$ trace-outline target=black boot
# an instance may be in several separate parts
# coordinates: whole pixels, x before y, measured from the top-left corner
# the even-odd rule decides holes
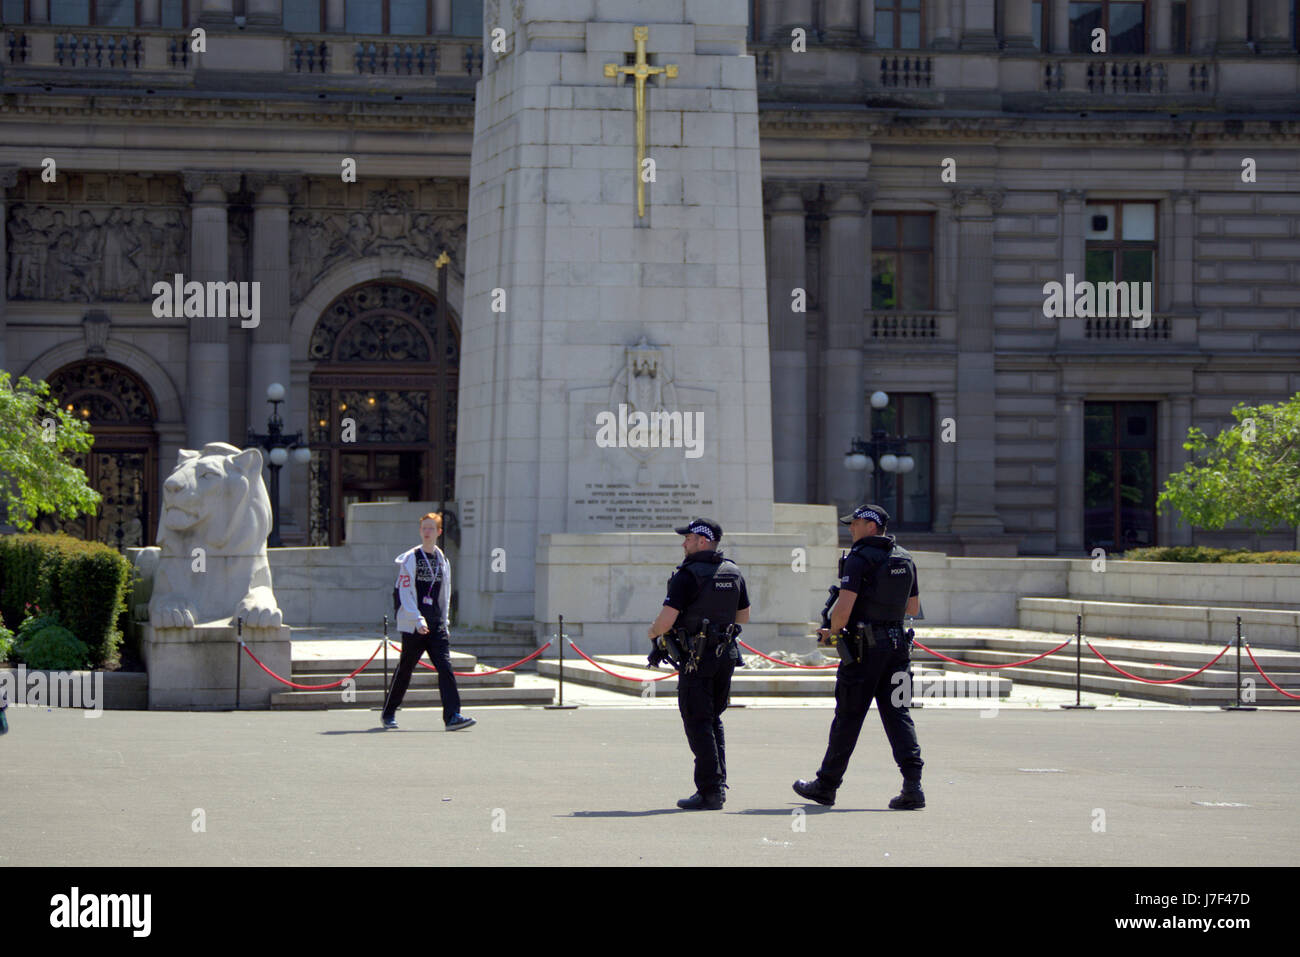
[[[920,787],[919,783],[905,782],[901,793],[889,801],[890,809],[911,810],[924,808],[926,804],[924,794]]]
[[[816,778],[810,781],[801,779],[793,783],[793,790],[802,797],[825,806],[833,806],[835,802],[835,790],[826,787]]]
[[[697,792],[690,797],[677,801],[677,806],[682,809],[689,810],[721,810],[725,802],[723,794],[719,791],[705,794]]]

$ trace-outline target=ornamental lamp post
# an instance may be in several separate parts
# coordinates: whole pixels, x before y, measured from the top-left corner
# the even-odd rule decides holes
[[[889,436],[884,428],[875,428],[869,441],[854,437],[844,460],[844,468],[854,471],[867,471],[873,475],[873,503],[880,504],[882,472],[901,474],[909,472],[915,467],[915,461],[906,451],[906,442],[902,439]],[[871,394],[870,403],[873,409],[880,410],[888,406],[889,398],[887,393],[878,390]]]
[[[267,543],[269,547],[281,547],[279,508],[279,471],[288,462],[291,452],[294,461],[300,464],[308,463],[311,458],[311,452],[303,438],[301,430],[288,434],[283,432],[283,421],[279,415],[278,406],[285,398],[285,389],[280,383],[271,383],[266,390],[267,401],[272,405],[266,433],[258,433],[250,429],[247,438],[248,445],[259,447],[267,453],[268,464],[271,474],[271,489],[272,527]]]

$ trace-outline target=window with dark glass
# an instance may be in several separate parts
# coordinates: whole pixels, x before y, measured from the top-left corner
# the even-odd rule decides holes
[[[1152,282],[1152,296],[1156,291],[1155,263],[1156,257],[1156,204],[1148,202],[1099,202],[1086,204],[1084,217],[1086,230],[1085,279],[1090,282]]]
[[[1171,52],[1176,55],[1187,54],[1189,50],[1189,38],[1187,18],[1187,3],[1183,0],[1183,2],[1172,2],[1171,7]]]
[[[922,45],[922,38],[924,34],[923,7],[921,0],[876,0],[875,8],[874,35],[875,42],[880,47],[898,49],[919,49]]]
[[[1048,44],[1047,4],[1042,0],[1032,0],[1030,7],[1031,21],[1031,33],[1034,47],[1041,51],[1047,48]]]
[[[1106,32],[1106,54],[1140,54],[1146,52],[1146,4],[1141,0],[1092,0],[1092,2],[1070,2],[1068,6],[1070,49],[1072,53],[1092,53],[1093,31],[1099,28]]]
[[[1099,547],[1111,552],[1156,545],[1156,402],[1089,402],[1085,404],[1084,509],[1085,544],[1089,551]]]
[[[483,33],[483,0],[452,0],[452,32],[454,36],[482,38]]]
[[[433,34],[433,0],[346,0],[345,13],[345,32],[377,35],[416,36]],[[482,28],[482,3],[452,3],[452,33],[458,35],[480,36]],[[314,16],[324,19],[322,13],[312,14],[307,12],[304,0],[301,13],[295,9],[294,21],[309,20]],[[286,6],[286,29],[290,29],[288,6]]]
[[[890,400],[885,409],[871,409],[872,432],[883,429],[888,437],[902,439],[905,444],[905,453],[915,461],[912,470],[905,473],[890,472],[880,469],[880,500],[876,503],[884,506],[891,514],[890,528],[918,531],[931,530],[933,518],[933,403],[930,394],[911,394],[889,392]],[[864,496],[875,496],[874,477],[868,473]]]
[[[313,33],[323,32],[325,25],[325,18],[322,0],[283,0],[283,25],[286,32]]]
[[[890,213],[872,214],[872,308],[878,310],[929,310],[933,308],[933,215],[928,213]]]

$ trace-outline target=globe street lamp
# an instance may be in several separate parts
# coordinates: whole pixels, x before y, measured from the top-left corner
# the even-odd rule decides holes
[[[873,480],[873,503],[880,504],[882,472],[901,474],[909,472],[916,466],[913,457],[906,453],[906,442],[902,439],[889,436],[884,428],[873,429],[871,440],[867,441],[854,437],[843,463],[848,470],[871,472]],[[888,405],[889,397],[884,391],[874,391],[870,397],[870,403],[873,409],[882,410]]]
[[[280,383],[271,383],[266,390],[267,400],[272,406],[266,433],[259,433],[249,430],[247,440],[249,446],[257,446],[266,451],[271,475],[271,489],[272,527],[267,543],[269,547],[281,547],[279,512],[279,470],[288,462],[291,452],[294,461],[300,464],[309,463],[312,454],[304,441],[300,430],[291,434],[283,433],[283,422],[278,411],[278,406],[285,398],[285,389]]]

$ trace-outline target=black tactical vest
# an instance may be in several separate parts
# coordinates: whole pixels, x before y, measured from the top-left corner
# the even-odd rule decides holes
[[[680,614],[674,626],[692,634],[697,633],[703,620],[707,618],[711,626],[725,626],[735,622],[740,596],[741,571],[736,564],[715,551],[705,551],[689,557],[679,568],[688,570],[695,578],[698,588],[696,597]]]
[[[897,622],[903,619],[916,575],[915,563],[909,553],[895,542],[892,536],[870,536],[854,544],[852,551],[870,564],[862,580],[861,590],[856,599],[849,624]]]

